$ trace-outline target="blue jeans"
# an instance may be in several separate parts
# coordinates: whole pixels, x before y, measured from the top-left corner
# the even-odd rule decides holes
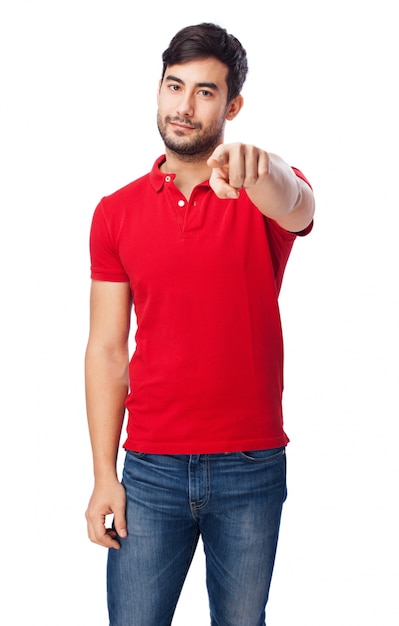
[[[270,450],[206,455],[161,455],[127,452],[122,479],[127,495],[127,538],[120,540],[121,550],[111,549],[108,554],[107,581],[110,626],[170,626],[178,599],[200,536],[204,546],[206,561],[206,578],[212,626],[265,626],[265,612],[276,552],[282,508],[286,495],[286,466],[285,447]]]

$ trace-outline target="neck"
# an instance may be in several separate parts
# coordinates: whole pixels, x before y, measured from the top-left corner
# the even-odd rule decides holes
[[[162,172],[175,173],[175,184],[188,199],[192,190],[195,186],[206,180],[210,177],[211,171],[207,164],[207,160],[210,155],[195,158],[182,156],[166,148],[166,159],[160,168]]]

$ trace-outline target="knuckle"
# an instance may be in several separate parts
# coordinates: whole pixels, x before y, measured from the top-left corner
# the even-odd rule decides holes
[[[230,177],[229,182],[231,186],[238,189],[239,188],[243,186],[244,181],[244,177],[240,174],[235,174],[231,176]]]
[[[254,175],[247,175],[245,179],[243,187],[249,187],[253,186],[257,183],[258,179],[258,177]]]

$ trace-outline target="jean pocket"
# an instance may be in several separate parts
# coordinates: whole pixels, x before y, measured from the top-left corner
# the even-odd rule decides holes
[[[240,453],[242,459],[248,462],[255,463],[269,463],[274,461],[284,456],[285,454],[285,446],[282,447],[267,449],[258,450],[242,451]]]

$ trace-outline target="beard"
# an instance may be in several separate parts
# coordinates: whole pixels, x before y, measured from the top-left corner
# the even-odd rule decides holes
[[[189,119],[178,116],[167,116],[163,119],[158,111],[157,119],[158,129],[164,143],[169,150],[179,156],[182,160],[191,161],[199,161],[209,157],[222,140],[225,120],[224,115],[213,122],[204,131],[201,122],[193,122]],[[168,124],[172,121],[177,121],[190,127],[195,129],[195,135],[186,138],[182,132],[180,136],[178,132],[168,132]]]

